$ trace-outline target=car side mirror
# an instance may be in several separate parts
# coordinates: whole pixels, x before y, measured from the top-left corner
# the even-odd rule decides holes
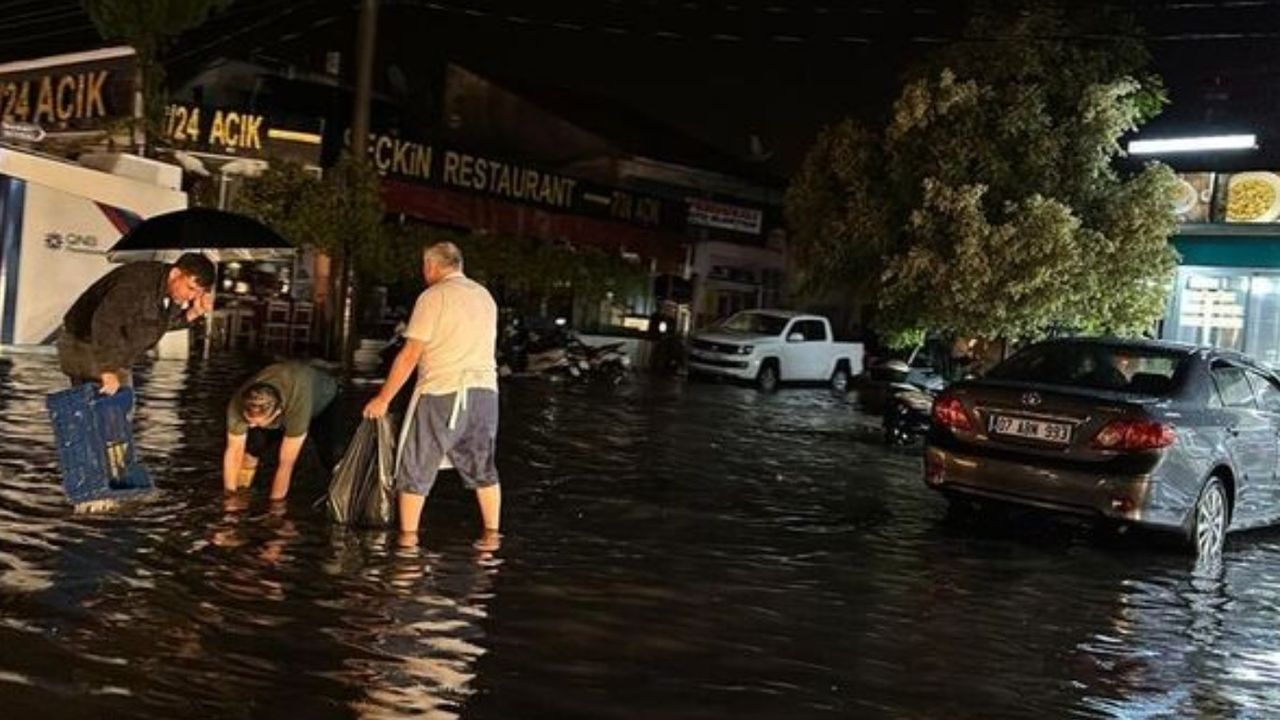
[[[805,337],[802,333],[794,332],[788,335],[787,340],[790,343],[804,342]]]

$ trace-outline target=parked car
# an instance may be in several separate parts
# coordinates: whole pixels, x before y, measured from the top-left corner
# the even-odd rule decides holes
[[[1220,554],[1226,533],[1280,521],[1280,377],[1251,358],[1235,352],[1168,342],[1095,338],[1052,340],[1027,347],[979,378],[953,384],[935,400],[925,451],[925,483],[953,499],[992,499],[1180,533],[1199,556]]]
[[[827,317],[780,310],[750,310],[735,314],[720,324],[694,334],[690,341],[687,364],[690,372],[728,377],[754,382],[762,390],[771,391],[781,382],[827,382],[837,391],[846,392],[851,376],[862,372],[863,348],[861,343],[835,342]]]

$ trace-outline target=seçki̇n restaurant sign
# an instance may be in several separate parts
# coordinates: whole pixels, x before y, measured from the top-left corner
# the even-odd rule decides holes
[[[370,159],[380,174],[397,180],[476,193],[551,210],[657,229],[683,230],[686,210],[683,205],[659,197],[613,187],[549,171],[518,162],[383,134],[370,133],[367,146]],[[349,132],[344,134],[344,141],[349,147]]]

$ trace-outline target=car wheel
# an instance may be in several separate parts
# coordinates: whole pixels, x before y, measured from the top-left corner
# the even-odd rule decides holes
[[[833,373],[829,381],[831,389],[838,393],[844,393],[848,391],[850,379],[848,371],[843,368],[837,368]]]
[[[767,362],[761,368],[758,373],[756,380],[757,387],[764,392],[771,392],[777,389],[779,378],[778,371],[775,364],[771,362]]]
[[[902,429],[901,420],[899,409],[896,403],[891,403],[886,410],[882,420],[882,424],[884,439],[885,443],[889,445],[900,445],[905,444],[906,436]]]
[[[1193,550],[1198,558],[1212,558],[1220,556],[1224,547],[1228,518],[1228,505],[1225,488],[1217,477],[1211,477],[1205,485],[1195,505],[1190,538]]]

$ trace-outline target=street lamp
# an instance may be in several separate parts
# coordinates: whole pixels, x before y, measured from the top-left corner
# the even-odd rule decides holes
[[[1231,135],[1195,136],[1176,138],[1133,140],[1128,143],[1129,154],[1144,155],[1235,150],[1249,150],[1258,149],[1256,134],[1234,134]]]

